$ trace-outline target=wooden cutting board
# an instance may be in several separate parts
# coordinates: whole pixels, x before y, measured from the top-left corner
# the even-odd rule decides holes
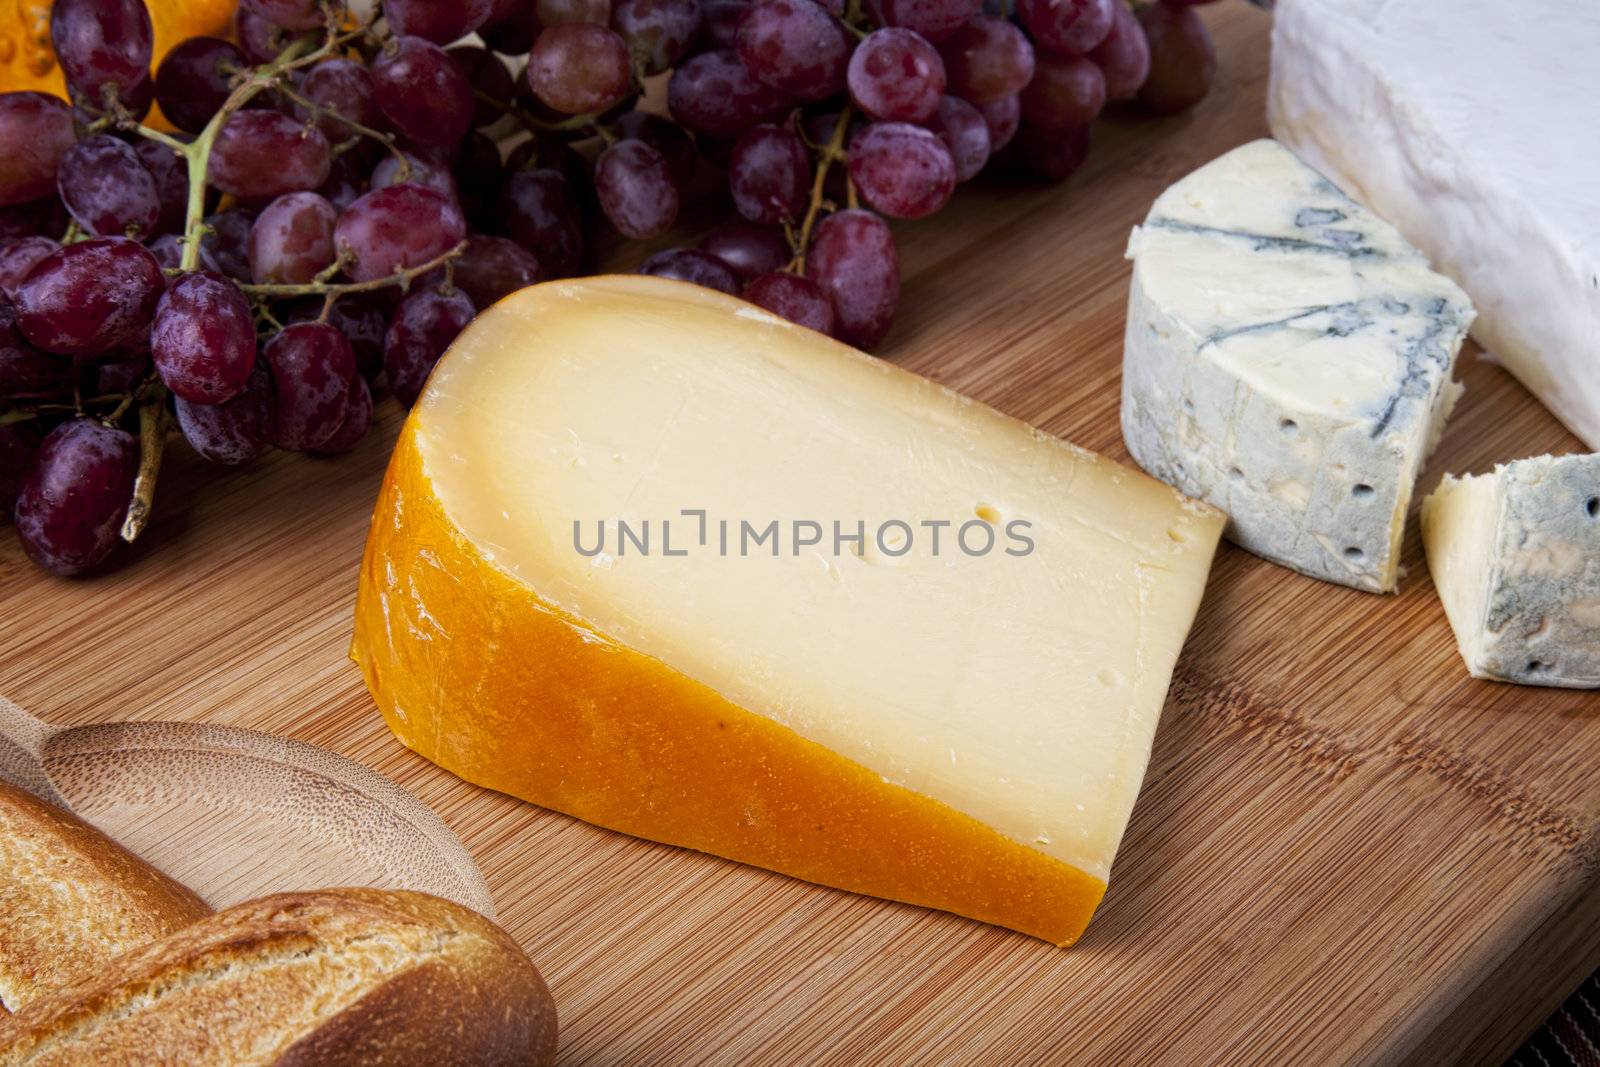
[[[478,858],[506,925],[549,977],[561,1009],[564,1063],[1088,1063],[1496,1062],[1600,961],[1595,831],[1600,810],[1600,695],[1502,686],[1468,679],[1428,576],[1414,524],[1406,540],[1407,578],[1398,596],[1380,597],[1310,581],[1225,545],[1170,694],[1147,780],[1100,916],[1071,951],[952,916],[829,890],[698,854],[627,838],[466,785],[408,752],[388,735],[346,655],[358,563],[371,505],[400,416],[385,402],[379,429],[352,455],[333,462],[280,454],[239,473],[209,468],[176,448],[162,479],[157,522],[119,570],[90,581],[51,580],[25,563],[8,526],[0,535],[0,693],[54,722],[165,718],[238,724],[328,746],[391,776],[433,806]],[[1085,446],[1128,461],[1117,427],[1128,231],[1166,184],[1224,151],[1263,134],[1269,15],[1231,2],[1204,9],[1217,37],[1222,74],[1208,101],[1184,118],[1106,120],[1085,170],[1060,189],[991,184],[965,189],[940,217],[901,226],[906,298],[884,356]],[[1472,350],[1462,358],[1468,391],[1421,486],[1430,490],[1442,471],[1484,471],[1497,461],[1581,447],[1517,383]],[[622,268],[642,258],[637,248],[612,258]]]

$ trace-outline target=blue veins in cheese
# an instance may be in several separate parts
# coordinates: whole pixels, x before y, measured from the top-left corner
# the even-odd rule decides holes
[[[1527,684],[1579,688],[1600,688],[1600,454],[1532,458],[1497,467],[1490,475],[1446,477],[1422,505],[1422,529],[1428,564],[1469,672],[1475,677]]]
[[[1466,295],[1398,234],[1275,141],[1259,140],[1234,149],[1164,191],[1131,237],[1127,256],[1134,262],[1126,330],[1121,417],[1124,437],[1133,456],[1150,474],[1229,513],[1228,538],[1256,554],[1313,577],[1379,593],[1396,588],[1400,541],[1416,478],[1462,388],[1452,377],[1457,352],[1475,314]]]
[[[1476,338],[1591,447],[1600,448],[1600,2],[1586,0],[1277,0],[1273,17],[1268,119],[1273,135],[1398,229],[1468,292],[1481,314],[1472,327]]]

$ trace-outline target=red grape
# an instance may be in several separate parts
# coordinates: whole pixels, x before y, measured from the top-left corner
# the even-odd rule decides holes
[[[268,342],[262,354],[271,371],[276,394],[275,444],[289,451],[309,451],[328,441],[344,422],[350,381],[357,376],[354,354],[347,338],[332,326],[317,322],[291,323]]]
[[[71,398],[74,364],[70,359],[42,352],[26,340],[15,327],[15,313],[8,303],[0,301],[0,399],[39,399],[49,397]]]
[[[985,103],[1020,92],[1033,77],[1035,62],[1034,47],[1011,21],[987,15],[979,15],[970,19],[951,37],[940,43],[939,49],[946,71],[949,92],[974,103]]]
[[[129,93],[148,79],[154,41],[152,24],[144,0],[55,0],[50,13],[50,34],[53,48],[70,89],[98,105],[102,98],[102,85],[114,86],[123,99],[131,99]]]
[[[459,206],[439,192],[410,183],[373,190],[357,199],[339,218],[335,230],[335,243],[341,254],[349,257],[348,273],[355,281],[372,281],[427,262],[445,253],[463,239],[467,228]]]
[[[712,137],[731,138],[757,123],[774,119],[786,109],[788,102],[783,94],[755,78],[733,50],[718,50],[697,54],[675,69],[668,83],[668,106],[673,118],[690,131]]]
[[[638,269],[638,273],[662,277],[699,285],[733,295],[739,295],[740,287],[731,268],[715,256],[706,252],[694,249],[672,248],[657,253],[646,260]]]
[[[702,0],[705,37],[716,49],[731,49],[735,47],[739,25],[750,6],[750,0]]]
[[[231,114],[218,132],[210,154],[207,180],[219,189],[242,199],[265,200],[290,192],[317,189],[327,178],[332,164],[328,139],[316,128],[308,128],[290,116],[276,111],[251,109]]]
[[[161,299],[155,314],[150,337],[151,357],[163,382],[174,395],[194,403],[213,404],[227,400],[242,390],[256,359],[256,337],[250,304],[242,292],[230,281],[212,272],[192,272],[180,276]]]
[[[254,459],[271,449],[275,428],[275,403],[272,373],[264,360],[257,360],[242,390],[230,399],[219,404],[195,404],[177,397],[174,404],[180,430],[193,449],[204,459],[222,465],[239,465]]]
[[[749,284],[744,293],[745,299],[793,322],[825,334],[831,333],[834,321],[833,307],[829,298],[815,282],[807,278],[784,272],[771,272],[758,277]]]
[[[515,242],[503,237],[474,234],[468,237],[466,248],[453,265],[452,280],[469,298],[477,309],[487,308],[514,291],[546,279],[547,275],[536,256]]]
[[[1021,112],[1019,96],[1014,94],[975,105],[984,118],[989,130],[991,155],[995,155],[1010,144],[1020,126]]]
[[[365,191],[367,183],[365,175],[361,173],[359,161],[354,158],[355,153],[345,152],[335,156],[330,171],[330,175],[316,191],[340,212],[344,211]]]
[[[356,293],[339,297],[324,316],[324,298],[320,296],[306,297],[292,304],[286,322],[324,321],[344,335],[351,345],[359,374],[370,381],[382,372],[382,358],[384,335],[387,328],[387,314],[380,302],[389,297],[389,292],[368,294]]]
[[[234,34],[246,58],[253,64],[263,64],[273,61],[284,50],[290,39],[283,28],[265,19],[242,4],[234,13]]]
[[[678,125],[669,119],[649,112],[634,110],[626,113],[617,120],[616,127],[619,138],[632,138],[643,142],[656,150],[665,159],[674,184],[681,191],[687,189],[696,170],[698,155],[693,139]]]
[[[136,122],[142,121],[151,109],[154,101],[154,79],[146,76],[131,87],[117,92],[116,101],[125,115]],[[104,95],[96,96],[73,94],[72,99],[74,121],[81,127],[86,127],[115,114],[107,107]]]
[[[165,116],[174,126],[192,133],[199,133],[222,106],[231,92],[233,75],[247,68],[246,60],[237,46],[219,38],[200,36],[181,41],[166,54],[157,70],[154,88],[156,100]]]
[[[534,0],[534,15],[540,25],[546,27],[582,23],[604,26],[610,22],[611,7],[610,0]]]
[[[669,69],[687,54],[700,32],[703,17],[699,0],[617,0],[611,11],[610,25],[626,44],[634,60],[646,76],[662,73]]]
[[[386,154],[373,170],[370,181],[370,189],[378,189],[398,184],[409,183],[436,191],[455,201],[459,201],[459,187],[450,169],[410,153],[402,153],[408,173],[402,174],[401,159],[391,154]]]
[[[657,236],[670,228],[677,216],[679,196],[665,158],[654,148],[636,139],[622,139],[607,147],[596,160],[593,184],[605,215],[623,235],[636,239],[646,239]]]
[[[489,50],[473,45],[460,45],[447,50],[447,54],[455,61],[467,78],[475,96],[475,106],[472,125],[479,128],[491,125],[502,117],[516,97],[516,82],[503,61]]]
[[[549,168],[529,171],[517,171],[508,175],[499,203],[498,212],[504,234],[533,253],[552,278],[573,276],[581,268],[584,249],[582,226],[572,188],[560,172]]]
[[[982,170],[991,153],[990,131],[985,117],[975,106],[960,98],[947,95],[941,100],[937,114],[928,122],[928,128],[940,138],[950,152],[954,163],[957,183],[969,180]]]
[[[15,300],[18,327],[29,341],[48,352],[90,358],[139,340],[148,329],[155,307],[166,287],[165,278],[153,256],[138,242],[122,237],[97,237],[58,249],[38,261],[16,288]]]
[[[0,143],[6,147],[0,154],[0,206],[16,205],[54,194],[56,167],[76,140],[70,106],[58,98],[40,92],[0,92]]]
[[[151,358],[146,351],[122,358],[100,362],[94,365],[95,386],[94,393],[100,396],[109,396],[133,393],[147,378],[153,366]]]
[[[103,562],[117,544],[119,532],[130,503],[140,455],[138,440],[131,434],[88,418],[76,418],[58,426],[46,436],[35,455],[34,463],[17,496],[14,515],[18,538],[28,556],[39,566],[62,577],[79,574]]]
[[[384,0],[383,11],[395,35],[419,37],[441,45],[455,41],[475,31],[489,19],[492,8],[490,0]]]
[[[200,261],[206,268],[236,280],[248,280],[251,276],[249,265],[249,239],[256,215],[243,209],[235,208],[208,217],[204,220],[207,231],[201,239]]]
[[[970,18],[979,14],[982,6],[981,0],[877,0],[877,6],[886,25],[910,29],[931,41],[941,41],[956,32]]]
[[[331,142],[347,140],[353,134],[351,128],[338,120],[335,115],[369,127],[377,127],[382,121],[376,101],[373,77],[366,67],[352,60],[333,57],[311,68],[304,76],[299,87],[299,94],[320,107],[317,126]],[[312,116],[305,106],[296,105],[295,112],[303,120]]]
[[[817,225],[806,261],[807,274],[831,300],[835,314],[834,336],[859,348],[870,348],[882,340],[890,328],[899,298],[900,284],[898,257],[888,225],[868,211],[852,209],[832,214]]]
[[[803,101],[818,101],[843,90],[853,45],[840,21],[813,0],[757,0],[742,17],[736,34],[737,52],[745,67],[760,81]]]
[[[1130,8],[1119,2],[1114,8],[1114,19],[1112,29],[1104,41],[1088,55],[1101,69],[1104,75],[1108,101],[1133,100],[1149,75],[1151,60],[1150,47],[1142,27]]]
[[[1020,95],[1022,117],[1028,125],[1048,130],[1059,130],[1088,125],[1100,114],[1106,101],[1106,83],[1100,68],[1088,58],[1046,55],[1040,58],[1034,78]]]
[[[424,288],[409,294],[400,304],[390,324],[385,340],[384,363],[389,386],[402,405],[408,408],[416,402],[429,374],[440,357],[476,313],[471,300],[461,291],[443,293],[436,289]]]
[[[737,219],[713,228],[701,242],[700,248],[721,260],[733,271],[740,285],[746,285],[762,274],[781,270],[794,256],[786,236],[779,227],[760,226]]]
[[[799,136],[787,128],[759,124],[746,131],[735,144],[729,161],[728,174],[730,192],[738,213],[753,222],[768,224],[799,220],[808,208],[812,176],[811,157]]]
[[[420,145],[445,146],[457,144],[472,126],[476,104],[468,78],[444,50],[432,42],[416,37],[399,37],[387,43],[370,67],[374,85],[374,97],[381,111],[397,132]]]
[[[864,113],[878,120],[918,123],[932,117],[946,88],[946,75],[941,57],[929,42],[913,31],[892,27],[874,31],[860,43],[849,59],[848,82],[851,97]]]
[[[273,282],[299,284],[308,283],[336,259],[333,235],[338,214],[329,202],[316,193],[298,192],[275,198],[257,217],[252,227],[248,247],[252,281],[259,283]]]
[[[532,0],[491,0],[489,14],[485,23],[486,27],[496,26],[509,20],[520,20],[533,14],[534,5]],[[515,52],[505,54],[520,54]]]
[[[175,233],[164,233],[146,245],[147,249],[157,261],[162,270],[169,286],[172,279],[171,272],[179,270],[181,266],[183,250],[183,240]]]
[[[539,35],[528,58],[527,78],[532,91],[543,103],[559,112],[572,115],[601,112],[627,99],[634,89],[628,49],[622,38],[604,26],[586,22],[574,22],[547,28]]]
[[[281,28],[300,31],[313,29],[323,26],[325,20],[316,0],[240,0],[240,7],[263,20]]]
[[[181,232],[185,224],[189,186],[186,160],[172,149],[156,141],[140,138],[133,145],[134,152],[155,181],[160,208],[156,229],[159,233]]]
[[[62,246],[52,238],[41,236],[30,236],[20,238],[0,246],[0,293],[9,301],[15,298],[16,287],[33,267],[42,259]]]
[[[1102,42],[1109,32],[1113,21],[1113,6],[1121,0],[1017,0],[1017,14],[1041,49],[1062,56],[1080,56],[1086,54]]]
[[[373,401],[370,388],[366,380],[358,375],[351,381],[347,392],[345,417],[338,430],[324,443],[311,451],[313,455],[324,457],[334,456],[350,451],[370,430],[373,414]]]
[[[1087,125],[1063,130],[1046,130],[1024,125],[1018,143],[1023,162],[1033,173],[1050,181],[1062,181],[1071,176],[1083,163],[1087,155],[1090,142],[1090,129]]]
[[[34,459],[45,432],[36,419],[0,426],[0,523],[11,517],[19,491],[33,467]]]
[[[1147,38],[1150,52],[1150,72],[1137,95],[1138,103],[1147,110],[1160,114],[1172,114],[1191,108],[1207,95],[1215,75],[1216,63],[1214,48],[1204,23],[1192,8],[1153,4],[1138,12],[1138,19]]]
[[[143,239],[154,235],[161,212],[161,204],[155,179],[131,146],[109,135],[98,134],[77,143],[66,153],[57,170],[57,186],[62,201],[85,231],[98,235],[121,235]]]
[[[49,196],[20,204],[0,206],[0,244],[28,236],[51,236],[62,233],[68,222],[64,207],[55,195]]]
[[[950,199],[956,180],[955,162],[950,151],[939,137],[925,128],[905,123],[871,124],[852,140],[849,152],[849,173],[862,196],[874,209],[891,217],[908,219],[921,218],[942,208]]]

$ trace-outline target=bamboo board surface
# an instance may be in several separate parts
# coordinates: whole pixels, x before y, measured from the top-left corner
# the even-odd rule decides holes
[[[0,531],[0,693],[52,722],[172,719],[238,724],[330,747],[391,776],[437,810],[477,857],[505,924],[549,978],[561,1009],[563,1063],[1282,1063],[1497,1062],[1600,961],[1595,831],[1600,814],[1600,695],[1502,686],[1468,679],[1427,573],[1413,520],[1401,594],[1382,598],[1311,581],[1224,546],[1171,691],[1147,779],[1100,915],[1071,951],[955,917],[829,890],[698,854],[628,838],[467,785],[403,749],[387,732],[346,655],[359,552],[399,413],[385,401],[378,432],[338,462],[279,455],[238,473],[214,469],[171,449],[153,529],[116,571],[90,581],[54,581],[25,563],[9,526]],[[966,188],[940,217],[898,227],[906,271],[903,309],[882,355],[1077,443],[1129,462],[1117,428],[1128,231],[1167,183],[1264,130],[1269,15],[1232,2],[1204,9],[1216,33],[1222,73],[1211,97],[1188,117],[1102,121],[1087,167],[1062,189],[993,184]],[[1469,349],[1462,361],[1468,391],[1420,485],[1522,456],[1581,448],[1516,382]]]

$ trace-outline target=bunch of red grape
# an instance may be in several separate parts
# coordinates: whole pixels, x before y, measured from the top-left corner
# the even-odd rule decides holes
[[[146,523],[165,441],[173,428],[206,460],[238,465],[277,448],[327,455],[349,450],[370,427],[376,382],[410,405],[438,357],[478,310],[525,284],[584,272],[596,238],[608,229],[638,240],[666,234],[692,197],[725,197],[736,215],[692,247],[657,252],[639,270],[721,289],[863,348],[883,339],[899,298],[898,256],[885,218],[923,218],[996,158],[1052,180],[1072,174],[1087,152],[1089,125],[1109,100],[1135,99],[1158,113],[1184,109],[1206,95],[1215,65],[1206,29],[1183,0],[1130,9],[1123,0],[1018,0],[1015,12],[987,9],[983,0],[747,0],[387,0],[363,20],[331,0],[242,0],[233,41],[194,37],[175,46],[151,75],[153,31],[143,0],[56,0],[50,30],[72,101],[30,92],[0,93],[0,500],[31,559],[59,575],[91,570]],[[178,133],[140,124],[154,102]]]

